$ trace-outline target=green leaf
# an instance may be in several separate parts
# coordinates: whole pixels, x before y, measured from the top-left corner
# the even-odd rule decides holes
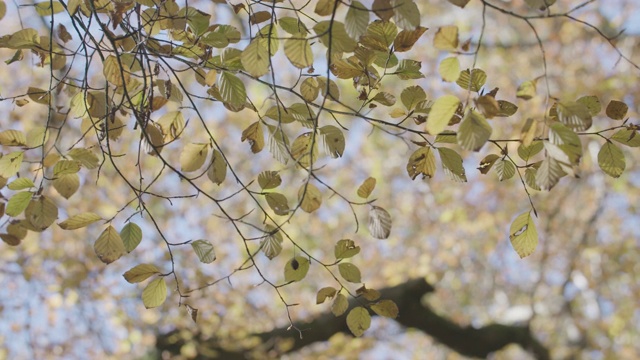
[[[282,179],[277,171],[264,171],[259,174],[258,178],[258,182],[259,186],[263,189],[272,189],[278,187],[282,183]]]
[[[357,45],[356,41],[349,37],[346,31],[345,26],[342,22],[331,20],[321,21],[316,24],[313,29],[316,34],[320,38],[320,42],[328,48],[330,48],[332,53],[348,53],[352,52],[356,49]]]
[[[358,267],[350,263],[341,263],[337,265],[340,274],[346,281],[354,283],[361,283],[361,275],[360,271]]]
[[[199,240],[191,241],[191,245],[196,254],[201,262],[207,264],[211,263],[217,259],[215,254],[213,245],[208,240],[204,240]]]
[[[457,182],[467,182],[467,179],[463,165],[463,161],[461,156],[455,151],[451,149],[443,147],[439,147],[438,150],[441,160],[444,171],[451,179]]]
[[[19,192],[15,194],[8,200],[5,211],[6,215],[13,217],[17,217],[26,209],[30,202],[32,198],[33,194],[28,191],[22,191],[24,192]]]
[[[336,316],[340,316],[345,313],[348,308],[348,301],[346,297],[342,294],[338,293],[335,297],[333,302],[331,308],[332,313]]]
[[[31,179],[27,178],[19,178],[15,180],[8,184],[8,189],[16,191],[18,190],[22,190],[35,187],[35,185]]]
[[[80,179],[77,173],[73,173],[71,174],[65,174],[57,176],[52,182],[53,186],[58,193],[66,199],[69,199],[72,195],[76,193],[80,186]]]
[[[370,327],[371,321],[371,317],[368,311],[364,308],[359,306],[352,309],[347,316],[346,321],[347,325],[354,336],[359,337],[363,335],[366,330]]]
[[[380,316],[387,317],[392,319],[397,318],[399,311],[398,307],[397,307],[396,303],[391,300],[383,300],[371,305],[371,309]]]
[[[403,59],[398,65],[398,67],[394,73],[392,73],[396,75],[402,80],[417,79],[425,77],[420,71],[421,66],[421,62],[414,60],[407,59]]]
[[[360,247],[355,245],[354,241],[347,239],[342,239],[337,242],[335,246],[334,252],[336,259],[343,259],[352,257],[356,255],[360,252]]]
[[[320,139],[323,146],[327,154],[328,154],[333,158],[337,158],[342,157],[345,147],[345,138],[343,132],[338,128],[332,125],[327,125],[319,128]]]
[[[74,148],[69,151],[67,155],[71,157],[72,159],[77,161],[83,166],[88,169],[93,169],[98,167],[100,161],[97,155],[92,151],[88,149],[82,148]]]
[[[0,176],[7,179],[13,177],[18,172],[23,160],[24,154],[21,150],[16,152],[13,152],[5,155],[0,158]]]
[[[413,1],[409,0],[392,0],[392,6],[394,10],[394,21],[397,26],[402,29],[408,30],[412,30],[419,26],[421,17],[420,12],[417,6]]]
[[[265,198],[269,206],[274,212],[275,214],[283,216],[288,215],[290,210],[287,199],[285,196],[279,193],[272,192],[265,194]]]
[[[306,187],[304,183],[299,189],[298,194],[298,200],[300,204],[300,208],[305,212],[310,213],[316,210],[321,206],[322,202],[322,196],[318,188],[314,185],[310,183],[306,183]]]
[[[314,58],[312,50],[308,39],[306,39],[306,34],[301,33],[297,34],[294,34],[294,37],[284,40],[284,51],[291,64],[298,68],[304,68],[312,66]]]
[[[332,298],[336,295],[337,291],[338,290],[332,287],[325,287],[320,289],[317,293],[316,298],[316,304],[321,304],[325,302],[327,298]]]
[[[525,183],[531,188],[539,191],[541,190],[539,186],[537,185],[536,180],[537,169],[533,167],[530,167],[525,170]]]
[[[16,130],[7,130],[0,132],[0,145],[7,146],[26,146],[26,138],[23,132]]]
[[[592,117],[587,107],[581,103],[575,102],[558,102],[556,110],[560,121],[570,129],[576,131],[583,131],[591,127],[592,123]]]
[[[382,105],[387,106],[393,106],[396,102],[396,98],[392,94],[385,92],[378,92],[372,99],[372,101],[374,101]]]
[[[32,199],[25,210],[25,218],[33,227],[39,230],[43,230],[49,227],[58,217],[58,209],[54,202],[42,194],[38,199]]]
[[[381,239],[386,239],[389,237],[392,225],[392,220],[390,215],[384,208],[376,206],[372,206],[370,209],[369,216],[368,229],[371,234],[374,238]]]
[[[591,116],[595,116],[599,114],[602,109],[601,103],[600,102],[597,96],[584,96],[575,101],[580,104],[581,104],[587,108]]]
[[[99,259],[105,264],[109,264],[119,259],[125,252],[125,248],[122,239],[113,226],[108,226],[102,233],[94,244],[94,250]]]
[[[437,143],[442,143],[457,144],[457,140],[456,137],[457,136],[456,132],[449,130],[444,130],[444,131],[437,135],[435,141]]]
[[[627,146],[632,147],[640,147],[640,138],[636,130],[622,129],[612,135],[610,139]]]
[[[72,216],[65,220],[57,224],[59,227],[65,230],[73,230],[85,227],[89,225],[102,219],[100,216],[92,212],[86,212]]]
[[[222,71],[218,82],[221,96],[223,101],[228,103],[234,106],[240,106],[244,104],[246,99],[246,91],[244,83],[236,76],[230,72],[226,71]]]
[[[275,126],[267,125],[269,135],[268,139],[269,145],[269,150],[274,158],[278,161],[286,165],[288,162],[290,157],[289,152],[289,140],[285,133],[281,130],[283,129]]]
[[[444,81],[449,82],[456,82],[460,76],[460,65],[458,57],[449,57],[442,60],[439,65],[438,70],[441,77]]]
[[[47,141],[49,137],[49,130],[44,127],[35,127],[27,132],[26,137],[27,147],[31,148],[35,148],[43,146]]]
[[[246,47],[242,53],[241,58],[242,65],[247,72],[255,77],[261,77],[269,72],[270,64],[270,56],[268,49],[256,38]],[[286,51],[286,44],[285,46],[285,53]]]
[[[365,34],[369,23],[369,10],[361,2],[357,1],[352,1],[347,12],[345,19],[345,28],[347,33],[351,38],[355,39],[359,39],[361,35]]]
[[[566,175],[561,166],[559,162],[555,159],[551,157],[546,157],[541,163],[537,171],[536,176],[536,183],[541,190],[549,190],[556,185],[560,178]]]
[[[182,151],[180,157],[180,162],[182,171],[187,172],[191,172],[196,171],[202,167],[208,155],[209,147],[210,147],[208,143],[190,143],[185,146]]]
[[[482,87],[485,84],[487,77],[486,73],[482,70],[477,68],[472,70],[467,69],[460,72],[459,76],[456,82],[462,89],[474,92],[479,92]]]
[[[504,159],[503,160],[497,161],[494,167],[500,181],[508,180],[514,176],[516,172],[516,167],[510,160]]]
[[[567,156],[570,163],[577,164],[582,156],[582,144],[580,139],[576,133],[567,127],[558,122],[551,124],[549,131],[549,141],[550,143],[558,146]],[[561,160],[559,158],[554,156],[557,160]]]
[[[222,153],[216,149],[214,149],[211,163],[207,171],[207,177],[215,184],[219,185],[225,180],[227,172],[227,166],[226,162],[223,157]]]
[[[285,264],[284,274],[285,278],[285,282],[289,282],[300,281],[305,277],[308,272],[310,264],[309,260],[307,258],[300,256],[296,256]]]
[[[55,165],[53,171],[54,176],[58,176],[72,174],[76,174],[80,169],[80,162],[75,160],[59,160]]]
[[[530,146],[525,146],[521,143],[517,150],[518,155],[522,160],[527,161],[544,149],[544,145],[542,141],[537,140],[532,142]]]
[[[157,307],[161,305],[165,302],[167,295],[167,289],[165,280],[162,276],[150,282],[145,288],[142,293],[142,299],[144,305],[147,309]]]
[[[513,222],[510,228],[510,240],[513,247],[520,257],[523,258],[532,254],[536,248],[538,243],[538,234],[530,211],[528,211],[519,215]]]
[[[426,124],[426,130],[433,135],[438,135],[445,129],[460,104],[460,100],[456,96],[450,95],[444,95],[435,101],[429,113]]]
[[[606,109],[606,115],[610,118],[614,120],[623,120],[628,112],[628,106],[623,102],[615,100],[611,100]]]
[[[416,85],[417,86],[411,86],[404,89],[401,94],[401,101],[407,110],[413,110],[418,104],[427,99],[426,94],[424,90],[420,86]]]
[[[422,180],[426,177],[432,178],[434,175],[436,170],[435,157],[431,148],[427,147],[421,147],[414,152],[410,157],[406,167],[408,173],[413,181],[418,175],[422,175]]]
[[[518,108],[516,105],[510,102],[503,100],[498,100],[499,110],[497,114],[494,116],[499,117],[508,117],[513,115],[517,112]]]
[[[123,276],[127,282],[132,283],[138,283],[143,281],[156,274],[160,273],[159,269],[155,265],[149,264],[139,264],[129,270],[123,274]]]
[[[483,115],[474,110],[472,110],[467,112],[460,125],[457,135],[458,144],[466,150],[479,151],[488,140],[492,133],[492,129],[486,120]]]
[[[598,163],[601,169],[607,174],[617,179],[623,172],[626,166],[625,157],[623,152],[613,143],[608,141],[603,145],[598,154]]]
[[[264,238],[261,242],[261,249],[265,256],[271,260],[280,254],[282,250],[282,246],[283,238],[281,233],[272,226],[267,224],[264,230],[266,234]]]
[[[142,231],[140,227],[136,224],[132,222],[128,222],[122,229],[120,232],[120,236],[122,240],[125,249],[128,254],[135,249],[139,244],[142,238]]]

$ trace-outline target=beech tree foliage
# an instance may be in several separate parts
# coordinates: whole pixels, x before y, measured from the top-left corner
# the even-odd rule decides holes
[[[593,1],[565,5],[546,0],[525,0],[526,6],[483,0],[449,0],[452,11],[467,11],[467,4],[478,3],[482,13],[491,12],[527,24],[537,40],[532,48],[543,59],[538,78],[520,78],[511,93],[491,86],[494,69],[477,67],[488,25],[473,35],[453,23],[434,27],[422,20],[429,6],[410,0],[340,1],[336,0],[288,1],[60,0],[30,4],[49,30],[25,21],[22,27],[3,27],[0,48],[7,49],[4,67],[8,72],[22,64],[36,68],[32,74],[21,73],[18,93],[2,91],[1,104],[21,112],[40,111],[41,119],[3,125],[0,135],[0,185],[2,189],[2,241],[18,248],[29,232],[45,233],[56,227],[70,232],[87,227],[92,240],[81,245],[93,248],[96,258],[107,265],[126,257],[143,259],[137,250],[140,243],[151,240],[166,260],[148,264],[142,260],[122,275],[127,283],[145,283],[139,298],[147,309],[169,302],[185,306],[195,322],[200,310],[190,306],[189,298],[240,271],[254,271],[288,310],[296,304],[283,300],[282,288],[298,286],[310,272],[325,272],[334,282],[317,284],[317,304],[328,303],[334,316],[343,316],[352,335],[362,336],[371,325],[371,313],[394,319],[403,308],[363,284],[375,276],[375,269],[357,266],[364,244],[326,231],[320,255],[290,233],[292,228],[304,228],[309,215],[325,219],[351,217],[354,232],[382,242],[395,234],[393,200],[373,197],[375,189],[388,185],[371,176],[345,187],[334,186],[330,175],[350,170],[338,161],[345,156],[383,163],[388,159],[365,159],[366,139],[356,143],[348,134],[353,127],[364,127],[408,148],[405,178],[429,182],[439,173],[446,174],[452,187],[469,181],[467,171],[471,167],[499,182],[514,181],[520,184],[520,193],[511,197],[524,209],[503,225],[514,250],[522,259],[538,251],[538,213],[532,193],[551,192],[560,181],[571,182],[580,177],[586,139],[598,139],[597,162],[604,174],[617,179],[628,169],[624,154],[640,146],[639,125],[625,99],[593,96],[590,89],[556,89],[549,86],[547,43],[536,31],[535,22],[553,19],[579,23],[636,70],[640,70],[608,34],[575,16]],[[236,237],[170,238],[166,233],[162,209],[184,199],[205,200],[209,221],[232,227]],[[174,259],[180,252],[192,251],[200,262],[192,267],[215,266],[223,242],[240,242],[242,263],[224,279],[209,279],[200,287],[184,287],[180,272]],[[67,205],[67,199],[90,196],[84,189],[89,182],[111,199],[106,209],[80,212]],[[278,278],[267,276],[261,258],[287,258]],[[434,69],[422,67],[420,52],[439,53],[439,63]],[[447,84],[444,91],[432,91],[424,81],[436,79]],[[13,15],[1,1],[2,22]],[[114,191],[109,182],[125,184],[126,192]],[[234,113],[243,123],[228,124]],[[338,200],[340,205],[327,208],[327,200]],[[521,108],[534,99],[536,107]],[[582,96],[566,97],[578,91]]]

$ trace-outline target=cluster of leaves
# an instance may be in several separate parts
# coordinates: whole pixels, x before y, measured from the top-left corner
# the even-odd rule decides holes
[[[357,117],[377,128],[401,130],[419,147],[408,158],[406,169],[410,179],[434,177],[437,152],[444,172],[455,182],[467,182],[461,151],[481,151],[488,142],[496,146],[500,152],[487,154],[477,167],[483,175],[493,169],[501,182],[518,175],[528,195],[530,190],[549,190],[565,175],[577,176],[583,148],[580,136],[600,136],[605,140],[597,159],[604,173],[618,178],[626,168],[624,154],[616,144],[639,147],[638,127],[627,119],[627,104],[612,99],[605,111],[607,117],[624,123],[601,131],[588,132],[601,112],[599,99],[589,95],[574,101],[558,100],[546,114],[526,118],[519,139],[492,139],[492,119],[511,117],[518,112],[517,104],[497,99],[498,88],[488,91],[486,72],[474,66],[463,70],[459,56],[470,51],[470,41],[460,42],[458,26],[443,26],[434,31],[433,48],[450,54],[437,67],[442,80],[460,87],[433,100],[421,86],[412,84],[399,91],[400,108],[393,91],[399,82],[422,79],[420,60],[398,58],[404,52],[410,51],[428,29],[421,26],[419,6],[412,0],[375,0],[370,8],[358,1],[319,0],[299,8],[285,6],[278,1],[233,5],[234,14],[247,15],[250,32],[248,39],[239,28],[226,24],[211,24],[212,16],[190,5],[181,6],[175,1],[139,0],[127,2],[69,0],[35,4],[39,16],[64,19],[46,36],[29,27],[0,38],[0,47],[15,50],[7,65],[22,61],[29,50],[38,60],[38,66],[49,68],[56,83],[47,89],[30,86],[24,95],[11,98],[19,108],[34,103],[49,108],[47,126],[0,132],[0,146],[20,148],[0,156],[0,183],[12,192],[2,210],[10,219],[1,238],[10,245],[18,245],[29,231],[43,232],[58,219],[58,205],[51,199],[50,187],[67,200],[79,190],[82,169],[99,171],[105,161],[115,166],[113,146],[131,133],[139,137],[139,151],[155,158],[198,191],[201,177],[221,187],[230,173],[243,188],[235,194],[243,194],[265,213],[259,250],[270,260],[281,254],[285,237],[301,252],[285,264],[284,283],[303,280],[314,260],[330,272],[335,264],[343,280],[361,284],[360,271],[355,265],[340,261],[360,252],[351,240],[340,240],[335,249],[336,263],[326,264],[310,255],[290,238],[283,227],[299,209],[311,214],[323,206],[321,186],[344,200],[353,210],[353,205],[370,205],[368,230],[375,239],[389,238],[392,220],[385,208],[348,199],[319,178],[320,147],[329,159],[341,158],[346,152],[345,128],[337,119],[341,116]],[[283,192],[274,190],[283,184],[280,170],[263,169],[256,178],[259,189],[238,174],[201,114],[197,98],[220,104],[230,112],[246,111],[253,120],[240,134],[255,155],[267,145],[273,157],[284,166],[292,162],[305,178],[293,207]],[[105,219],[106,226],[93,245],[97,257],[107,265],[134,250],[142,239],[142,229],[129,219],[119,233],[111,223],[117,215],[108,220],[89,212],[74,215],[58,224],[62,229],[75,230]],[[163,274],[155,264],[138,264],[123,275],[129,283],[138,283],[155,276],[142,292],[143,304],[149,308],[161,305],[167,297],[166,276],[173,275],[178,282],[172,263],[172,270]],[[517,216],[510,229],[511,242],[521,258],[532,254],[539,240],[531,212],[536,213],[530,197],[531,210]],[[352,308],[346,322],[356,336],[369,327],[369,309],[382,316],[396,317],[398,310],[394,303],[384,300]],[[338,316],[346,312],[349,303],[341,288],[325,287],[318,292],[318,304],[333,297],[332,311]],[[80,137],[68,151],[61,151],[58,145],[68,118],[81,118]],[[279,85],[276,74],[279,49],[299,76],[293,88]],[[203,239],[166,247],[190,244],[202,264],[215,262],[214,244]],[[265,86],[271,93],[266,109],[256,107],[246,83]],[[154,217],[143,201],[149,184],[137,186],[118,171],[139,201],[139,212]],[[63,74],[66,68],[77,66],[70,60],[83,51],[87,59],[81,81]],[[525,101],[537,96],[537,79],[521,83],[515,96]],[[377,182],[370,177],[357,189],[357,195],[368,200]],[[190,130],[184,112],[195,111],[205,131]],[[175,142],[181,145],[178,165],[161,151]],[[366,111],[379,111],[378,107],[390,108],[388,115],[402,120],[396,122],[371,117]],[[185,84],[184,73],[192,73],[203,91],[196,95]],[[378,300],[377,291],[362,287],[355,293],[370,302]],[[351,82],[358,95],[353,100],[340,94],[344,84]],[[300,15],[308,16],[308,6],[319,20],[309,26]],[[548,9],[550,1],[526,1],[531,7]],[[240,220],[227,216],[245,242],[250,239],[239,230]],[[508,153],[509,142],[518,142],[517,159]],[[88,85],[92,76],[102,80],[102,88]],[[22,160],[27,154],[38,166],[35,170]],[[254,265],[255,252],[246,247],[248,260]],[[220,200],[205,195],[225,213]],[[96,145],[81,146],[93,135]],[[450,1],[463,8],[469,1]],[[318,73],[314,67],[323,65],[327,71]],[[193,141],[188,132],[205,139]],[[65,25],[74,27],[76,40]],[[344,22],[338,21],[337,14],[344,14]],[[69,50],[75,42],[81,50]],[[220,6],[227,6],[225,1],[213,1]]]

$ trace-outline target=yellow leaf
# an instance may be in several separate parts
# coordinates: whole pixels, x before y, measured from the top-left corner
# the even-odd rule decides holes
[[[436,135],[442,132],[448,124],[460,104],[460,100],[456,96],[450,95],[444,95],[436,100],[429,113],[426,124],[426,129],[431,135]]]
[[[510,228],[510,240],[514,248],[520,257],[523,258],[531,255],[537,246],[538,240],[538,235],[530,212],[525,212],[516,217]]]
[[[123,274],[123,276],[127,282],[132,283],[138,283],[143,281],[156,274],[160,273],[159,269],[155,265],[149,264],[139,264],[129,270]]]
[[[440,75],[444,81],[449,82],[455,82],[459,78],[460,74],[460,65],[459,61],[457,57],[449,57],[444,59],[440,62],[438,70]]]
[[[60,195],[67,199],[69,199],[72,195],[76,193],[80,186],[80,181],[79,177],[77,173],[67,174],[60,175],[55,178],[52,183],[53,186]]]
[[[91,212],[87,212],[72,216],[62,222],[58,223],[59,227],[65,230],[72,230],[82,228],[102,219],[99,215]]]
[[[318,188],[314,185],[310,183],[306,183],[306,187],[304,183],[300,188],[298,192],[298,199],[300,206],[305,212],[310,213],[316,210],[321,206],[322,202],[322,196]]]
[[[191,143],[186,145],[181,153],[180,158],[180,162],[182,171],[188,172],[192,172],[200,169],[203,165],[208,155],[209,147],[209,143]]]
[[[371,322],[371,318],[369,312],[364,308],[359,306],[352,309],[347,316],[346,321],[348,327],[354,336],[359,337],[363,335],[366,330],[370,327]]]
[[[99,259],[105,264],[109,264],[119,259],[125,252],[125,248],[122,240],[116,229],[109,225],[101,234],[94,245],[94,250]]]
[[[34,200],[32,199],[25,210],[25,217],[27,221],[37,229],[43,230],[49,227],[58,217],[58,209],[54,202],[45,196],[40,196],[39,198]]]
[[[142,293],[142,299],[144,305],[147,309],[157,307],[161,305],[165,302],[167,295],[167,289],[165,280],[162,276],[150,282],[145,288]]]
[[[357,195],[360,197],[365,199],[369,197],[372,192],[375,188],[376,184],[376,179],[372,177],[368,177],[368,178],[364,180],[357,190]]]
[[[453,25],[448,26],[440,27],[436,33],[434,37],[434,46],[438,49],[448,51],[455,51],[457,48],[459,43],[458,36],[458,27]]]

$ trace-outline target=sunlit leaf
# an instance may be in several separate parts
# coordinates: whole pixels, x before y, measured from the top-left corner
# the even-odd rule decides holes
[[[272,189],[278,187],[282,183],[282,179],[277,171],[264,171],[259,174],[258,178],[258,182],[259,186],[263,189]]]
[[[539,153],[543,150],[544,146],[543,142],[538,140],[539,141],[534,141],[528,146],[524,146],[521,144],[518,148],[517,153],[518,151],[518,156],[523,160],[527,161],[528,160]]]
[[[181,170],[187,172],[191,172],[196,171],[202,167],[208,155],[209,147],[210,147],[208,143],[191,143],[186,145],[185,145],[181,153],[180,158]]]
[[[214,183],[218,185],[222,184],[226,177],[227,171],[227,166],[226,162],[223,157],[222,153],[216,149],[213,149],[212,160],[206,173],[208,178]]]
[[[9,199],[6,206],[5,211],[6,215],[13,217],[17,217],[26,209],[30,202],[32,198],[33,194],[28,191],[24,191],[13,194]]]
[[[288,214],[290,210],[287,199],[283,194],[277,193],[271,192],[273,193],[268,193],[264,195],[270,208],[274,211],[275,214],[283,216]]]
[[[80,179],[77,173],[72,173],[70,174],[66,174],[58,175],[52,182],[54,189],[62,196],[66,199],[69,199],[72,195],[76,193],[80,186]]]
[[[438,70],[441,77],[444,81],[449,82],[453,82],[457,81],[460,75],[460,65],[459,61],[457,57],[449,57],[442,60],[439,65]]]
[[[123,255],[125,254],[125,248],[122,239],[116,230],[112,226],[108,226],[98,238],[94,245],[94,250],[99,259],[105,264],[109,264],[119,259]]]
[[[367,27],[369,24],[369,15],[370,11],[359,1],[352,1],[347,12],[345,19],[345,28],[347,33],[351,38],[355,39],[359,39],[361,35],[365,34]]]
[[[318,96],[320,92],[319,85],[317,81],[314,77],[307,77],[300,85],[300,92],[303,98],[307,101],[311,102],[315,100]]]
[[[316,298],[316,304],[320,304],[324,303],[327,299],[331,299],[332,298],[336,295],[337,291],[335,288],[331,287],[325,287],[320,289],[317,293]]]
[[[7,185],[8,189],[16,191],[35,187],[35,185],[31,179],[27,178],[18,178]]]
[[[601,104],[597,96],[584,96],[575,101],[580,104],[581,104],[587,108],[591,116],[595,116],[599,114],[602,108]]]
[[[383,300],[371,305],[371,309],[377,314],[384,317],[392,318],[397,318],[399,311],[398,306],[391,300]]]
[[[83,166],[88,169],[94,169],[98,167],[100,161],[97,155],[92,151],[88,149],[82,148],[75,148],[70,150],[67,154],[69,156],[73,159],[79,162]]]
[[[438,150],[443,168],[445,173],[453,180],[457,182],[467,182],[467,178],[466,176],[462,158],[457,152],[451,149],[443,147],[439,147]]]
[[[417,6],[414,1],[410,0],[391,0],[391,4],[394,11],[393,16],[394,21],[397,26],[402,29],[408,30],[412,30],[419,26],[421,17],[420,12]]]
[[[541,190],[549,190],[558,183],[559,179],[566,175],[561,166],[557,160],[551,157],[546,157],[542,162],[536,173],[536,183]]]
[[[317,141],[312,141],[312,132],[308,132],[301,135],[296,138],[291,146],[291,155],[298,165],[305,168],[311,167],[314,163],[317,158]]]
[[[435,34],[433,43],[434,47],[440,50],[451,51],[455,51],[457,48],[459,43],[458,36],[458,27],[453,25],[448,26],[440,27]]]
[[[272,226],[267,224],[264,230],[267,233],[261,242],[261,250],[270,260],[274,258],[279,255],[282,250],[282,246],[283,238],[281,233]]]
[[[625,157],[623,152],[614,144],[611,142],[607,141],[600,150],[598,154],[598,163],[601,169],[607,174],[615,178],[618,178],[624,172],[626,165]]]
[[[408,173],[413,181],[417,176],[422,175],[422,180],[426,177],[432,178],[434,175],[436,170],[435,157],[433,152],[431,148],[427,147],[421,147],[413,153],[410,157],[406,167]]]
[[[411,86],[404,89],[403,90],[400,97],[401,101],[407,110],[413,110],[417,104],[423,101],[427,98],[425,91],[420,86],[416,85],[417,86]]]
[[[352,257],[356,255],[360,252],[360,247],[355,245],[354,241],[347,239],[342,239],[337,242],[335,246],[334,253],[336,259],[341,259],[348,258]]]
[[[150,282],[145,288],[142,293],[142,299],[144,305],[147,309],[157,307],[161,305],[165,302],[167,295],[167,290],[166,283],[164,277],[160,277]]]
[[[22,163],[25,154],[21,151],[16,151],[18,152],[13,152],[5,155],[0,158],[0,176],[7,179],[15,176],[19,169]]]
[[[301,256],[296,256],[285,264],[284,274],[285,282],[301,281],[305,277],[308,272],[310,264],[309,259]]]
[[[352,309],[347,316],[346,320],[348,328],[352,332],[354,336],[359,337],[363,335],[366,330],[370,327],[371,321],[371,317],[368,311],[364,308],[359,306]]]
[[[160,273],[159,269],[155,265],[149,264],[139,264],[129,270],[123,274],[123,276],[127,282],[132,283],[138,283],[143,281],[156,274]]]
[[[395,96],[389,93],[385,92],[378,92],[372,99],[372,101],[374,101],[385,106],[392,106],[395,104],[396,100]]]
[[[436,100],[430,110],[426,124],[426,129],[431,135],[436,135],[442,132],[448,124],[460,104],[460,100],[456,96],[450,95],[444,95]]]
[[[310,183],[301,185],[298,191],[298,200],[300,204],[301,209],[308,213],[314,212],[316,210],[321,206],[322,202],[322,196],[318,188],[314,185]]]
[[[364,180],[357,190],[357,195],[360,197],[365,199],[368,198],[375,188],[376,184],[376,179],[372,177],[368,177],[368,178]]]
[[[87,226],[102,219],[99,215],[91,212],[85,212],[72,216],[65,220],[57,224],[59,227],[65,230],[72,230],[82,228]]]
[[[234,106],[238,106],[243,105],[246,99],[246,91],[244,83],[235,75],[227,71],[223,71],[220,75],[220,78],[218,82],[221,96],[224,102],[228,102],[230,104]]]
[[[577,102],[559,102],[557,105],[557,110],[558,118],[564,125],[573,130],[578,131],[583,131],[591,127],[592,123],[592,118],[588,108],[584,105]]]
[[[358,267],[350,263],[343,263],[338,264],[338,269],[340,274],[346,281],[354,283],[361,283],[361,275],[360,271]]]
[[[457,137],[458,143],[463,149],[474,151],[479,151],[486,142],[487,142],[491,135],[492,129],[486,120],[483,115],[474,110],[472,110],[467,112],[462,121],[458,130]]]
[[[336,316],[340,316],[344,314],[348,308],[348,301],[346,297],[342,294],[338,293],[335,297],[333,302],[331,308],[332,313]]]
[[[521,84],[518,88],[516,94],[517,97],[525,100],[529,100],[535,96],[536,94],[536,80],[531,80],[533,81],[526,81]]]
[[[343,132],[338,128],[332,125],[327,125],[319,128],[319,132],[321,136],[321,141],[326,153],[330,155],[333,158],[337,158],[342,157],[345,149],[345,138]]]
[[[516,167],[511,161],[507,159],[503,159],[496,162],[494,168],[498,176],[499,181],[507,180],[511,178],[515,175],[516,171]]]
[[[516,105],[510,102],[503,100],[498,100],[499,110],[497,114],[494,116],[499,117],[508,117],[513,115],[517,112],[518,108]]]
[[[536,248],[538,243],[538,234],[530,211],[528,211],[519,215],[513,222],[510,228],[509,238],[514,249],[522,259],[532,254]]]
[[[247,139],[250,145],[252,153],[257,153],[261,151],[264,147],[264,136],[261,123],[257,121],[248,126],[242,133],[241,141],[243,142]]]
[[[26,146],[27,144],[26,138],[23,132],[18,130],[6,130],[1,132],[0,133],[0,145],[7,146]]]
[[[637,131],[628,129],[622,129],[613,134],[610,139],[630,147],[640,147],[640,137]]]
[[[142,231],[140,227],[136,224],[132,222],[128,222],[122,229],[119,234],[121,238],[124,245],[125,249],[128,253],[134,250],[138,246],[141,241],[142,237]]]
[[[459,76],[456,82],[462,89],[474,92],[479,92],[482,87],[485,84],[487,77],[486,73],[482,70],[477,68],[472,70],[467,69],[460,72]]]

